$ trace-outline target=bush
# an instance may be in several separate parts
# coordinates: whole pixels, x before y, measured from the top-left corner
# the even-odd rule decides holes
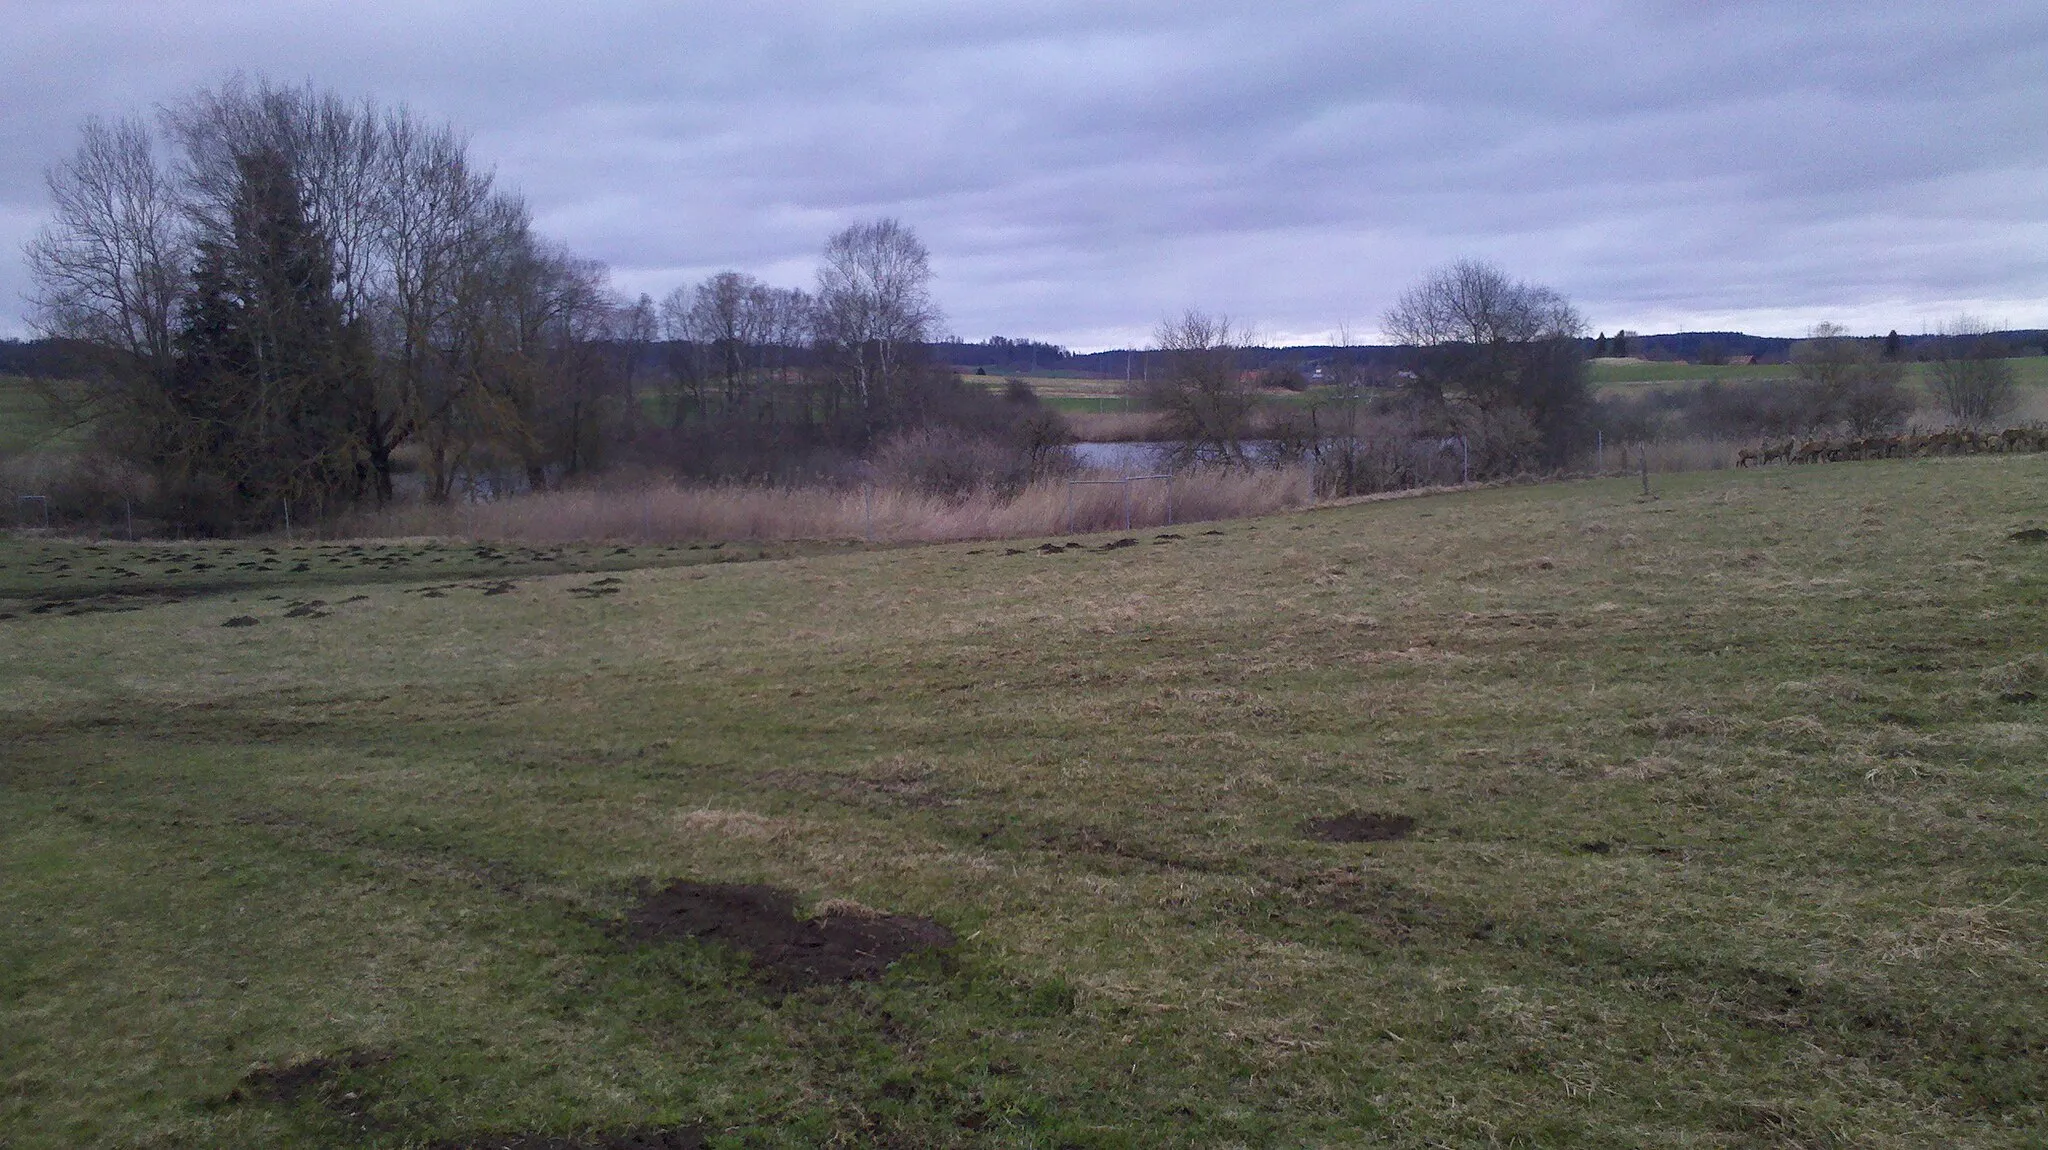
[[[1072,439],[1058,413],[1040,409],[995,435],[940,424],[897,432],[882,443],[869,458],[875,478],[883,484],[922,495],[958,503],[984,493],[1009,498],[1037,479],[1064,473],[1073,466],[1065,447]]]

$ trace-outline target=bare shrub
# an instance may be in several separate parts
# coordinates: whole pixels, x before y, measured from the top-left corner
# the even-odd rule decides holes
[[[1942,327],[1928,366],[1928,386],[1947,417],[1956,424],[1973,427],[1990,425],[2011,412],[2019,401],[2012,368],[2005,358],[2006,349],[1987,333],[1986,325],[1969,317],[1960,317]]]
[[[1457,483],[1463,478],[1463,452],[1440,436],[1428,436],[1420,419],[1404,411],[1363,415],[1350,422],[1350,432],[1325,441],[1318,463],[1317,484],[1319,491],[1338,497]]]
[[[876,476],[887,485],[958,503],[987,490],[1015,492],[1031,479],[1032,455],[1000,441],[952,427],[920,427],[896,433],[880,445],[871,457]]]
[[[51,525],[64,528],[120,522],[130,509],[148,510],[153,489],[146,476],[133,466],[103,452],[31,452],[0,461],[0,500],[6,505],[3,513],[40,526],[46,508]],[[36,502],[33,514],[24,517],[23,496],[39,496],[47,503]]]

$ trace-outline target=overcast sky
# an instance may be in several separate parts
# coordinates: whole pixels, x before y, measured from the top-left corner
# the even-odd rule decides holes
[[[849,221],[894,214],[932,248],[938,299],[959,336],[1026,335],[1088,349],[1142,342],[1161,317],[1192,305],[1254,323],[1269,342],[1324,342],[1342,325],[1369,341],[1395,295],[1434,266],[1472,256],[1567,293],[1597,330],[1735,329],[1792,336],[1825,319],[1868,332],[1924,330],[1964,310],[2001,326],[2048,326],[2048,3],[2018,3],[1234,3],[1157,2],[540,4],[534,2],[232,3],[0,1],[0,333],[24,335],[22,245],[46,216],[41,171],[70,152],[85,116],[144,112],[238,71],[406,104],[470,131],[473,152],[531,200],[541,230],[610,265],[617,289],[657,295],[726,267],[808,287],[823,239]]]

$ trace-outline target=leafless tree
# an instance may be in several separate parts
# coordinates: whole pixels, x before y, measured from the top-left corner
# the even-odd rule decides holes
[[[1452,394],[1482,408],[1509,406],[1522,411],[1537,430],[1547,462],[1562,463],[1592,403],[1578,342],[1585,325],[1577,310],[1556,290],[1511,278],[1492,264],[1467,259],[1438,270],[1402,294],[1383,319],[1382,328],[1394,341],[1415,347],[1413,391],[1427,404],[1438,404]]]
[[[927,248],[911,229],[894,218],[885,218],[849,226],[829,239],[819,268],[815,318],[819,340],[835,349],[851,384],[854,403],[870,420],[896,400],[914,355],[943,318],[930,294],[931,273]]]
[[[30,322],[42,335],[75,340],[103,351],[99,385],[83,394],[84,408],[71,414],[81,420],[94,418],[121,404],[153,408],[173,369],[175,323],[191,242],[173,175],[158,155],[152,135],[140,120],[92,120],[84,125],[75,155],[45,173],[54,217],[25,247],[34,287]]]
[[[1852,337],[1839,325],[1825,322],[1812,327],[1807,338],[1795,344],[1790,354],[1796,377],[1805,391],[1813,430],[1838,423],[1857,436],[1896,430],[1911,416],[1917,404],[1900,385],[1905,366],[1882,358],[1880,341]]]
[[[1929,386],[1942,408],[1954,423],[1973,427],[1994,424],[2016,407],[2017,397],[2013,371],[2005,356],[2006,349],[1990,334],[1987,324],[1968,316],[1961,316],[1941,326],[1928,367]]]
[[[1154,334],[1159,352],[1141,393],[1147,405],[1161,412],[1168,432],[1180,445],[1183,461],[1212,461],[1235,466],[1249,465],[1243,442],[1257,404],[1257,389],[1239,371],[1240,352],[1252,342],[1249,332],[1232,324],[1228,317],[1192,309],[1160,323]]]

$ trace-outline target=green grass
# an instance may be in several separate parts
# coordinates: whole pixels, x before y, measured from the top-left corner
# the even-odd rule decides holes
[[[405,1146],[533,1131],[564,1135],[694,1123],[728,1146],[2032,1146],[2048,1126],[2047,849],[2048,550],[2007,538],[2048,518],[2048,456],[1873,463],[1668,477],[1641,503],[1633,479],[1353,505],[1111,551],[1008,554],[1000,543],[621,572],[618,595],[573,594],[591,575],[528,575],[500,596],[428,573],[308,571],[130,612],[26,615],[0,624],[0,1145]],[[714,945],[630,944],[616,929],[639,881],[744,880],[941,919],[963,942],[874,983],[775,994]],[[76,590],[56,575],[105,564],[108,551],[0,542],[0,577],[17,604]],[[1412,839],[1352,846],[1306,839],[1303,819],[1352,809],[1413,815]],[[372,1054],[300,1096],[271,1099],[243,1084],[252,1065]],[[283,614],[318,589],[327,617]]]
[[[1734,365],[1712,366],[1664,362],[1620,363],[1594,361],[1588,365],[1589,380],[1598,389],[1615,390],[1697,384],[1712,380],[1733,381],[1792,378],[1795,370],[1789,365]],[[2010,359],[2016,383],[2024,392],[2048,387],[2048,355]],[[1926,364],[1909,364],[1906,379],[1924,383],[1928,369]]]
[[[1791,378],[1793,369],[1788,365],[1733,365],[1709,366],[1684,363],[1651,362],[1625,363],[1593,361],[1587,367],[1589,381],[1596,387],[1605,388],[1649,384],[1701,383],[1711,380],[1739,380]]]
[[[53,423],[43,398],[35,391],[33,382],[23,377],[0,375],[0,458],[45,445],[61,437],[61,429]]]

